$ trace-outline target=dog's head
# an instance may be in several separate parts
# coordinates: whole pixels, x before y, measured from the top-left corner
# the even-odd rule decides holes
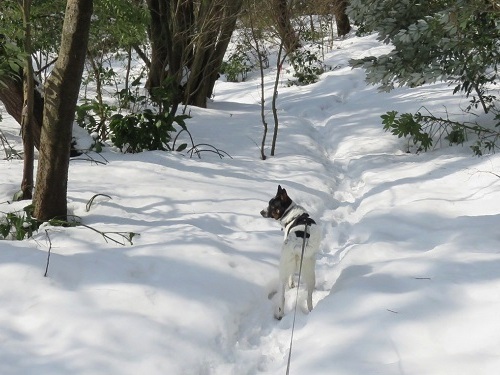
[[[275,220],[279,220],[287,209],[292,203],[292,201],[287,194],[286,190],[279,185],[277,191],[276,196],[272,198],[269,202],[268,206],[260,212],[263,217],[268,218],[274,218]]]

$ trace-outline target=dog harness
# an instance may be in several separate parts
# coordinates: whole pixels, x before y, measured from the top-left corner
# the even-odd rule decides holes
[[[291,229],[295,227],[300,225],[311,226],[312,224],[316,224],[316,222],[311,218],[310,218],[308,213],[303,213],[294,219],[287,229],[286,235],[287,234],[288,235]],[[304,231],[298,230],[294,232],[296,236],[300,238],[304,238],[304,234],[308,239],[310,237],[310,233]]]

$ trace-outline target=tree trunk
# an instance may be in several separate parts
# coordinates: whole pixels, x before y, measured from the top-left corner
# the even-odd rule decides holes
[[[23,81],[21,77],[21,72],[16,74],[18,78],[7,77],[9,76],[2,77],[2,81],[5,85],[0,85],[0,100],[4,105],[8,113],[21,125],[22,120],[23,102]],[[34,144],[38,150],[40,146],[40,136],[43,118],[43,99],[39,91],[35,89],[33,91],[33,114],[29,126],[32,132]]]
[[[151,54],[151,63],[148,76],[148,81],[146,85],[149,90],[156,87],[160,87],[165,76],[165,72],[168,65],[168,56],[172,54],[172,44],[164,42],[172,40],[169,26],[170,24],[168,16],[171,5],[171,0],[146,0],[151,18],[151,24],[149,34],[152,49]]]
[[[300,47],[300,43],[298,35],[296,33],[291,21],[292,14],[291,10],[291,6],[288,0],[273,0],[272,4],[278,32],[283,43],[283,46],[287,54],[292,53]]]
[[[212,95],[214,86],[219,74],[219,70],[223,60],[233,32],[236,26],[236,21],[244,0],[234,0],[224,4],[220,4],[211,8],[207,30],[202,33],[203,42],[198,47],[195,53],[195,60],[191,66],[191,75],[189,78],[185,94],[185,102],[200,107],[206,107],[208,98]],[[213,43],[216,39],[217,43]]]
[[[348,5],[346,0],[336,0],[336,3],[334,5],[334,12],[336,21],[337,29],[337,34],[339,38],[346,35],[350,32],[351,28],[349,19],[346,13],[347,5]]]
[[[272,101],[272,109],[274,124],[274,128],[271,149],[270,155],[274,157],[276,147],[279,125],[278,111],[276,105],[278,94],[278,89],[279,81],[281,73],[281,67],[285,60],[287,55],[286,50],[284,54],[283,40],[280,44],[277,57],[277,69],[275,78],[273,94]]]
[[[31,0],[22,0],[22,8],[24,32],[24,51],[26,55],[23,71],[23,93],[24,99],[21,124],[23,144],[24,155],[23,176],[21,184],[22,199],[32,199],[34,180],[34,145],[32,129],[31,129],[33,114],[34,84],[33,69],[31,59],[31,35],[30,18]]]
[[[250,11],[250,15],[249,19],[250,23],[250,31],[252,40],[254,44],[253,47],[255,50],[258,60],[259,64],[260,80],[260,109],[261,121],[263,125],[263,133],[260,148],[261,160],[266,160],[267,158],[265,154],[265,148],[268,129],[268,124],[266,120],[265,111],[265,83],[264,66],[263,55],[261,51],[260,45],[261,41],[259,39],[257,35],[257,31],[255,27],[254,18],[254,10],[256,6],[255,0],[252,5],[254,7]]]
[[[76,105],[83,71],[88,41],[91,17],[93,8],[93,0],[68,0],[64,20],[59,57],[52,72],[45,85],[45,102],[36,188],[34,198],[34,216],[41,221],[45,221],[55,218],[67,219],[67,186],[71,137]]]
[[[243,0],[208,0],[204,1],[184,0],[147,0],[148,7],[151,17],[150,39],[152,48],[150,69],[147,86],[149,90],[164,84],[164,79],[168,77],[174,93],[172,107],[175,109],[179,103],[192,104],[197,106],[206,107],[207,97],[212,94],[213,87],[218,76],[218,71],[220,66],[236,23],[236,19],[242,5]]]

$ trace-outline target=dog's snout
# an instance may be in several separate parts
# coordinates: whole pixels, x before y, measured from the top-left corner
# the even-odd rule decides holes
[[[259,213],[265,218],[266,218],[268,217],[267,212],[268,211],[264,209]]]

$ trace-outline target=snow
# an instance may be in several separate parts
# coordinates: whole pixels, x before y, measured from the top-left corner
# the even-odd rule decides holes
[[[387,48],[373,37],[351,37],[337,42],[336,49],[327,54],[326,63],[337,68],[324,74],[317,84],[301,87],[281,85],[278,99],[280,126],[276,156],[261,161],[258,146],[263,132],[259,110],[259,78],[255,73],[242,83],[217,82],[209,109],[192,108],[188,127],[197,143],[209,143],[229,153],[231,158],[204,152],[201,159],[174,153],[152,152],[130,155],[105,149],[106,165],[79,160],[71,160],[68,191],[69,210],[87,225],[107,232],[134,232],[133,244],[119,245],[86,228],[45,227],[29,241],[0,241],[0,374],[5,375],[176,374],[199,375],[285,374],[296,289],[287,292],[286,314],[281,322],[273,319],[273,301],[268,299],[277,286],[279,251],[282,238],[278,223],[258,215],[281,183],[296,202],[307,208],[324,231],[317,267],[317,285],[313,297],[314,311],[307,313],[304,290],[300,288],[290,374],[491,375],[500,367],[500,236],[497,229],[500,203],[499,155],[476,158],[468,147],[443,145],[425,154],[407,154],[405,141],[383,132],[380,115],[387,111],[414,112],[424,105],[429,110],[458,113],[468,100],[452,95],[446,83],[382,93],[364,83],[364,71],[348,67],[349,58],[384,52]],[[26,203],[8,203],[20,185],[22,161],[1,159],[0,212],[20,210]],[[2,110],[1,128],[12,144],[19,146],[18,125]],[[271,96],[274,68],[267,73],[266,93]],[[44,276],[49,246],[51,253],[48,275]],[[107,194],[96,197],[88,212],[85,205],[96,194]]]

